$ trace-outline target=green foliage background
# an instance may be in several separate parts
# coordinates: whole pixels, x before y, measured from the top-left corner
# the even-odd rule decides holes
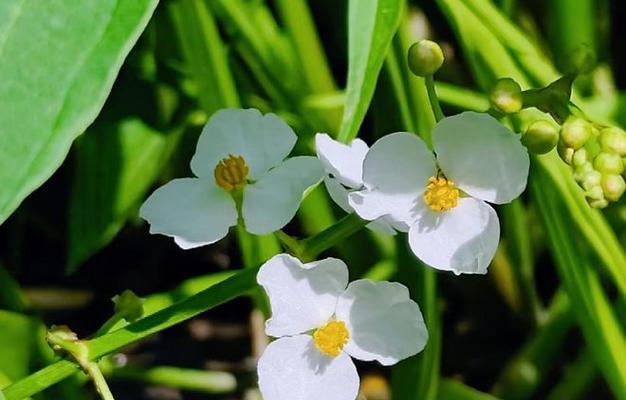
[[[423,79],[411,75],[406,64],[407,48],[426,36],[442,43],[448,60],[437,76],[437,91],[446,114],[489,108],[485,95],[499,77],[514,77],[524,89],[548,85],[566,69],[570,52],[584,42],[599,56],[594,72],[577,80],[573,101],[592,119],[626,127],[626,54],[623,48],[625,8],[619,1],[566,0],[532,1],[447,0],[425,1],[381,0],[266,0],[161,0],[103,0],[69,1],[4,0],[0,4],[0,306],[0,398],[83,399],[91,392],[72,362],[56,360],[43,341],[46,324],[80,322],[85,314],[60,315],[50,311],[51,292],[32,289],[52,285],[59,286],[61,307],[71,308],[77,282],[95,284],[87,294],[101,300],[120,287],[144,290],[147,317],[87,342],[94,358],[100,358],[234,298],[248,295],[253,301],[234,310],[245,321],[252,308],[267,314],[265,299],[254,287],[255,267],[281,250],[277,238],[231,232],[232,241],[183,256],[168,239],[148,237],[146,226],[137,219],[137,209],[152,188],[172,178],[189,175],[188,163],[201,127],[213,112],[223,107],[254,107],[283,116],[299,135],[297,153],[312,154],[314,133],[324,131],[346,142],[358,135],[371,143],[379,136],[397,130],[415,131],[428,142],[435,120]],[[304,242],[310,252],[339,255],[347,261],[352,275],[405,282],[424,313],[431,339],[424,352],[384,372],[395,399],[527,399],[626,398],[626,303],[626,207],[623,200],[602,211],[589,209],[567,166],[553,153],[533,157],[528,195],[498,209],[504,230],[498,253],[486,277],[452,277],[421,265],[406,247],[406,238],[390,239],[365,231],[328,250],[314,240]],[[194,392],[211,393],[217,398],[233,398],[254,385],[254,379],[219,375],[183,361],[175,367],[141,364],[133,369],[117,368],[108,356],[101,363],[113,382],[120,380],[177,387],[193,398]],[[289,231],[299,237],[320,234],[343,217],[320,187],[309,194]],[[531,109],[503,121],[519,132],[540,112]],[[85,337],[93,332],[108,318],[101,313],[85,317]],[[141,286],[131,277],[153,272],[161,279]],[[117,284],[88,280],[90,274],[116,275]],[[215,254],[232,259],[225,272],[216,267]],[[178,264],[195,266],[182,273]]]

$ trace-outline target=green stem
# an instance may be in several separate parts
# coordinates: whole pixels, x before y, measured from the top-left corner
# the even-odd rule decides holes
[[[369,221],[362,220],[357,214],[350,214],[340,220],[335,224],[316,235],[302,241],[302,251],[297,256],[304,262],[313,260],[322,252],[336,245],[345,239],[351,236],[362,229]]]
[[[115,400],[102,373],[99,368],[96,362],[91,362],[83,367],[94,383],[97,391],[100,395],[103,400]]]
[[[437,95],[434,83],[434,79],[433,75],[429,75],[425,77],[425,82],[431,107],[435,116],[437,122],[441,121],[444,117]]]

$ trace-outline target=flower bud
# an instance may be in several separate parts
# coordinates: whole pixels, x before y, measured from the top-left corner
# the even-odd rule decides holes
[[[409,69],[416,75],[422,77],[432,75],[440,69],[444,61],[444,56],[441,47],[435,42],[428,40],[421,40],[410,47],[408,51],[408,61]]]
[[[114,296],[112,300],[115,305],[115,313],[118,314],[129,322],[134,322],[142,317],[144,312],[143,307],[143,300],[140,298],[133,292],[129,290],[126,290],[119,295]]]
[[[591,188],[585,191],[585,197],[589,200],[604,200],[604,193],[601,186],[599,185]]]
[[[601,173],[595,170],[591,170],[584,173],[580,175],[580,179],[576,179],[584,190],[590,190],[594,187],[600,186],[602,177]]]
[[[599,171],[605,174],[620,174],[624,171],[624,166],[622,160],[620,156],[614,153],[602,152],[596,156],[594,160],[594,168]]]
[[[529,151],[535,154],[544,154],[552,150],[557,145],[559,138],[559,133],[556,127],[548,121],[544,120],[538,120],[531,123],[524,134],[521,139],[522,144],[527,147]]]
[[[621,156],[626,156],[626,133],[620,129],[613,127],[601,129],[600,138],[600,144],[603,150],[609,152],[613,152]]]
[[[586,199],[590,207],[597,209],[602,209],[608,206],[608,202],[605,198],[599,199],[592,199],[588,198]]]
[[[490,100],[492,107],[500,113],[507,114],[515,113],[521,110],[523,106],[522,93],[520,85],[514,80],[510,78],[504,78],[497,81],[491,91]]]
[[[592,71],[596,64],[596,58],[595,53],[589,45],[585,44],[582,44],[566,55],[566,72],[576,74],[585,74]]]
[[[591,126],[587,121],[580,117],[570,116],[562,126],[560,134],[561,136],[561,141],[568,147],[570,147],[576,150],[584,146],[591,136]]]
[[[589,159],[587,149],[583,147],[574,152],[572,159],[572,163],[574,167],[579,167],[583,165],[588,164]]]
[[[575,150],[572,148],[567,146],[561,142],[559,142],[557,146],[557,150],[559,155],[564,162],[568,164],[572,164],[573,157]]]
[[[621,175],[610,174],[602,175],[601,185],[605,198],[610,201],[618,201],[623,194],[626,189],[626,183]]]

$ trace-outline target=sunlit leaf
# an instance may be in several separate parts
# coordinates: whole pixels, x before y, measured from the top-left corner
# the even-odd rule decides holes
[[[43,1],[3,0],[0,6],[0,110],[0,222],[4,221],[30,193],[47,180],[63,161],[73,140],[93,121],[103,105],[123,61],[152,14],[158,0],[87,0],[78,2],[66,0]]]

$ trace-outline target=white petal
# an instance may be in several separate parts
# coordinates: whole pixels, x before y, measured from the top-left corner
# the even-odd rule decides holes
[[[458,187],[472,196],[496,204],[508,203],[520,195],[526,187],[529,169],[529,158],[526,148],[521,144],[519,135],[515,134],[488,114],[472,112],[465,112],[456,116],[445,118],[436,125],[433,132],[433,139],[439,165],[446,176],[455,182]]]
[[[366,187],[371,190],[376,190],[388,194],[422,193],[428,182],[428,179],[436,174],[436,168],[434,156],[423,141],[416,135],[405,132],[400,132],[387,135],[376,141],[367,154],[363,164],[363,180]]]
[[[233,199],[213,182],[207,179],[185,178],[173,180],[152,193],[142,206],[140,210],[140,216],[150,223],[150,233],[154,234],[158,233],[173,237],[178,245],[183,249],[187,249],[213,243],[221,239],[227,234],[230,227],[236,224],[237,214]]]
[[[285,254],[280,254],[270,259],[261,267],[257,277],[258,283],[264,288],[268,295],[272,311],[272,317],[266,322],[266,334],[276,337],[298,334],[321,326],[327,322],[334,312],[337,299],[345,289],[348,281],[348,268],[341,260],[330,258],[314,262],[303,264],[296,258]]]
[[[314,157],[301,156],[288,159],[283,163],[270,171],[259,181],[246,187],[244,194],[242,212],[246,227],[249,232],[260,235],[273,232],[285,226],[294,216],[298,209],[304,193],[308,188],[320,181],[323,175],[323,169],[318,159]]]
[[[355,400],[359,387],[359,378],[355,365],[347,354],[341,353],[336,359],[324,355],[316,349],[310,336],[305,335],[281,338],[269,344],[258,363],[259,388],[265,400]]]
[[[285,157],[289,154],[297,139],[293,131],[281,118],[274,114],[268,114],[262,115],[257,109],[226,109],[215,112],[204,128],[199,138],[196,151],[191,162],[191,170],[199,177],[205,177],[214,179],[214,169],[219,161],[231,154],[243,157],[249,167],[249,179],[258,180],[270,169],[280,164]]]
[[[396,194],[385,193],[377,190],[363,189],[365,190],[350,193],[348,199],[350,205],[359,216],[366,220],[373,221],[383,219],[390,224],[396,229],[403,232],[408,232],[409,228],[412,224],[416,217],[416,213],[415,209],[418,197],[422,195],[418,193]]]
[[[420,218],[411,228],[409,235],[409,245],[418,258],[427,264],[437,269],[452,271],[457,274],[468,273],[485,274],[494,255],[499,241],[500,229],[497,215],[492,207],[480,200],[469,198],[461,198],[458,205],[449,211],[441,212],[434,212],[424,205]]]
[[[351,193],[349,197],[349,203],[360,216],[367,220],[373,220],[386,215],[392,220],[405,226],[402,230],[406,231],[413,220],[413,210],[416,198],[423,192],[430,177],[436,175],[436,168],[433,154],[428,149],[423,141],[414,134],[400,132],[381,137],[371,148],[367,154],[363,166],[363,178],[366,189]]]
[[[354,209],[350,205],[348,200],[349,192],[345,187],[334,178],[327,176],[324,180],[325,185],[330,196],[336,204],[346,212],[349,213],[353,213]],[[387,220],[389,217],[381,217],[369,223],[366,227],[372,231],[388,235],[395,235],[396,231],[394,228],[395,224]],[[402,223],[401,227],[407,227],[403,230],[408,232],[408,225]]]
[[[319,133],[315,136],[317,156],[321,161],[327,173],[331,174],[342,184],[351,188],[360,188],[362,185],[362,167],[365,156],[368,150],[367,144],[360,139],[354,139],[349,146],[334,140],[324,133]]]
[[[344,348],[345,352],[358,359],[367,361],[376,360],[385,365],[391,365],[403,359],[418,353],[423,349],[428,339],[428,333],[419,306],[410,298],[408,289],[403,284],[388,282],[374,282],[370,280],[358,280],[351,283],[345,292],[338,300],[336,318],[346,322],[350,335],[349,341]]]
[[[349,206],[348,197],[349,192],[337,179],[327,176],[324,179],[324,183],[327,190],[332,200],[343,210],[348,213],[352,213],[354,211],[350,205]]]

